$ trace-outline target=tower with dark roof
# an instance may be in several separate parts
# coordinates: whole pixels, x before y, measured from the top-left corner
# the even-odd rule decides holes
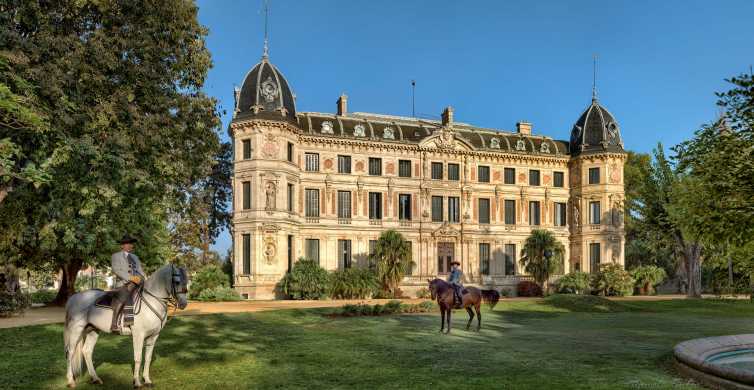
[[[572,222],[571,227],[571,260],[574,265],[578,263],[582,271],[597,272],[601,264],[608,262],[624,264],[624,239],[623,211],[624,203],[623,168],[626,157],[618,123],[614,116],[600,104],[596,96],[596,89],[593,88],[592,101],[572,127],[569,145],[571,159],[569,166],[571,181],[570,197]]]
[[[247,74],[239,91],[237,90],[234,114],[234,119],[257,118],[276,120],[285,120],[296,123],[296,116],[295,97],[287,80],[279,70],[269,61],[269,57],[266,53],[262,58]]]

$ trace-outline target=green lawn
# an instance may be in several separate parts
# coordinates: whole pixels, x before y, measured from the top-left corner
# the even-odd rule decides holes
[[[403,388],[586,389],[698,389],[674,374],[671,349],[679,341],[698,337],[754,332],[754,305],[744,301],[686,300],[621,303],[615,306],[594,306],[607,312],[585,312],[593,306],[569,302],[532,300],[500,303],[494,311],[483,311],[484,327],[480,333],[464,331],[465,313],[455,311],[453,334],[439,335],[439,313],[377,317],[333,318],[322,315],[334,309],[292,310],[246,314],[181,317],[171,320],[157,344],[152,373],[156,388],[177,390],[201,388],[304,388],[308,389],[361,388]],[[0,388],[30,389],[63,387],[65,366],[61,324],[0,330]],[[129,388],[132,355],[129,337],[102,336],[95,352],[95,363],[105,385],[96,388]],[[95,388],[84,381],[78,388]]]

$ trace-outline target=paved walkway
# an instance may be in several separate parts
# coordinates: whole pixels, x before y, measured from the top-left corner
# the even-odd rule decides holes
[[[269,310],[338,307],[343,305],[356,303],[383,304],[390,300],[368,299],[370,300],[344,300],[304,301],[282,300],[260,301],[214,302],[205,302],[191,301],[186,310],[176,311],[177,316],[222,313],[256,312]],[[36,307],[26,311],[24,315],[7,318],[0,318],[0,328],[7,328],[64,322],[65,313],[63,307]],[[611,300],[634,301],[654,301],[676,299],[686,299],[684,295],[657,295],[649,296],[612,297]],[[408,303],[417,303],[425,299],[403,299],[402,301]],[[525,300],[533,298],[502,298],[502,301]]]
[[[291,300],[259,301],[213,302],[207,302],[191,301],[186,309],[176,311],[176,315],[198,315],[220,313],[256,312],[269,310],[338,307],[343,305],[356,303],[383,304],[390,300],[372,299],[366,300],[333,300],[295,301]],[[30,308],[23,315],[6,318],[0,318],[0,328],[8,328],[35,325],[58,323],[64,322],[65,312],[63,307],[51,306]],[[402,299],[401,301],[408,303],[417,303],[425,300],[422,299]]]

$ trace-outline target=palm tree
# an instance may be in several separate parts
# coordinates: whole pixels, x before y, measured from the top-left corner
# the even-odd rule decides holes
[[[561,271],[565,252],[563,244],[556,240],[551,232],[543,229],[535,229],[527,239],[521,251],[521,257],[520,262],[526,273],[532,276],[545,292],[545,283],[551,275],[555,274]]]
[[[399,232],[391,229],[386,231],[381,234],[375,246],[371,259],[376,266],[378,280],[380,281],[382,290],[392,296],[406,272],[410,266],[411,260],[410,245]]]

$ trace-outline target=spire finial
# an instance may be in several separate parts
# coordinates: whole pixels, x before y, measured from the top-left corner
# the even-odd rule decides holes
[[[597,56],[595,53],[593,56],[593,80],[592,97],[592,101],[596,101],[597,99],[596,79],[597,71]]]
[[[263,58],[267,59],[269,55],[268,38],[268,30],[269,8],[269,4],[268,0],[264,0],[264,9],[265,13],[264,24],[264,39]]]

